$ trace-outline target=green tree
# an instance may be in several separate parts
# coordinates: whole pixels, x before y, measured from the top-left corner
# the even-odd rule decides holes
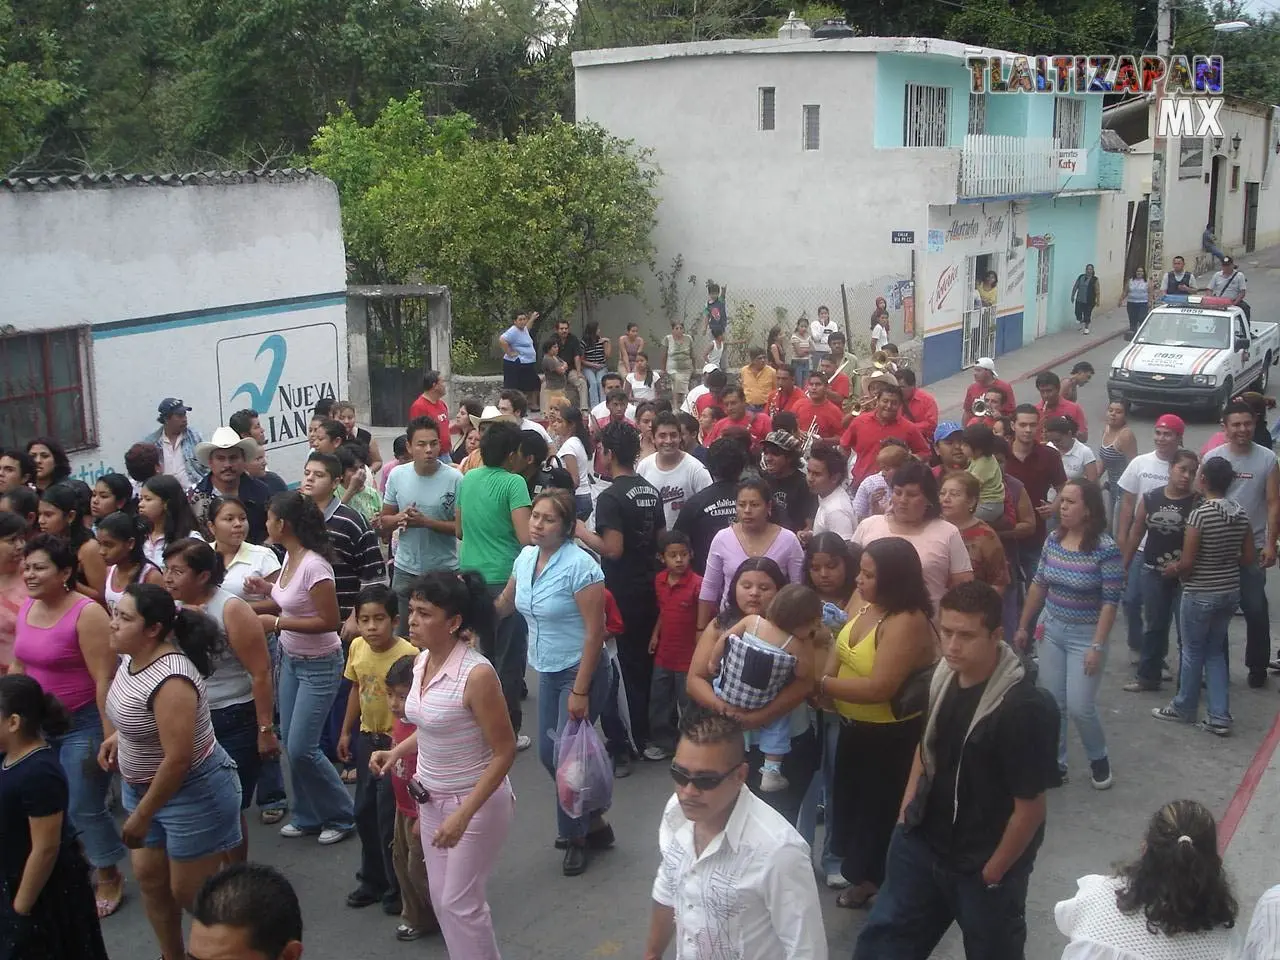
[[[65,74],[59,61],[59,41],[54,32],[40,28],[20,30],[9,0],[0,0],[0,174],[5,175],[20,168],[29,154],[38,153],[43,146],[48,119],[73,97],[74,89],[64,78]]]

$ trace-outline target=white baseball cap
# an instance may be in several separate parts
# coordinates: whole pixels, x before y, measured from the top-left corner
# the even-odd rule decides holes
[[[716,370],[720,369],[718,365],[714,363],[707,363],[702,369],[702,373],[706,374]]]
[[[982,368],[992,373],[993,375],[996,374],[996,367],[993,359],[988,357],[982,357],[977,360],[974,365],[975,368]]]

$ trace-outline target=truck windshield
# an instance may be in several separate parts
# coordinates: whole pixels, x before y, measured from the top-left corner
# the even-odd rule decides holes
[[[1150,313],[1135,339],[1140,343],[1168,346],[1199,348],[1227,348],[1230,328],[1229,317],[1222,315],[1203,314],[1189,311],[1157,311]]]

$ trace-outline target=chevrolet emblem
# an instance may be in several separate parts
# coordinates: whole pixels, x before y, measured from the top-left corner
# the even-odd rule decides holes
[[[1155,381],[1163,381],[1165,378],[1165,376],[1160,374],[1155,374],[1150,378]]]

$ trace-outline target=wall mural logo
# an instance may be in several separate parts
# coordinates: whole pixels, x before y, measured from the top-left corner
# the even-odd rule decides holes
[[[245,395],[248,399],[248,406],[263,412],[268,410],[279,383],[286,362],[288,351],[287,342],[278,334],[272,334],[265,339],[255,355],[255,360],[261,357],[264,352],[271,352],[272,360],[266,379],[261,388],[250,382],[243,383],[229,396],[229,402],[233,404],[238,396]]]
[[[953,263],[946,268],[939,277],[933,294],[930,299],[930,308],[934,311],[939,311],[953,288],[958,276],[958,266]]]

